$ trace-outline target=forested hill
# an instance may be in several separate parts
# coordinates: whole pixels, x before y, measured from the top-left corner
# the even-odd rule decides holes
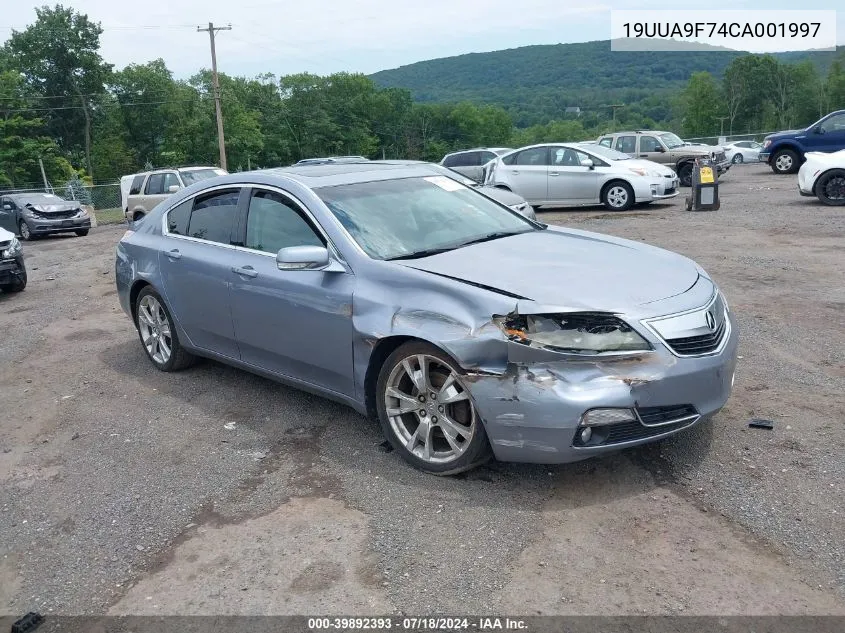
[[[424,102],[451,102],[465,100],[501,105],[508,109],[518,125],[527,125],[544,121],[548,111],[559,112],[566,107],[594,108],[617,101],[629,103],[681,89],[694,72],[707,71],[718,78],[731,61],[745,53],[719,49],[676,52],[612,52],[609,40],[580,43],[530,46],[484,53],[475,53],[420,62],[372,74],[372,79],[381,86],[408,88],[416,100]],[[812,56],[824,71],[835,53],[791,53],[783,55],[792,63]]]

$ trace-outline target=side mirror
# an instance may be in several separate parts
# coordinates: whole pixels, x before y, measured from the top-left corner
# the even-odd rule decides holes
[[[11,204],[9,203],[4,203],[2,206],[3,210],[11,211],[13,208]]]
[[[666,151],[664,147],[660,145],[656,145],[658,146],[655,146],[654,151],[658,152],[659,153],[663,153]]]
[[[581,165],[586,167],[590,170],[593,170],[595,167],[594,162],[590,159],[586,159],[581,162]]]
[[[180,190],[182,188],[178,185],[171,185],[167,188],[169,193],[174,193]]]
[[[277,267],[281,270],[321,270],[329,272],[339,272],[345,270],[342,265],[332,260],[327,248],[322,246],[296,246],[283,248],[277,253]]]

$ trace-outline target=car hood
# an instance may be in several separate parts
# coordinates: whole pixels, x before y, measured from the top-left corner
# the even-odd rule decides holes
[[[613,166],[622,169],[631,167],[644,168],[659,173],[659,174],[669,176],[674,174],[674,170],[667,166],[647,159],[627,159],[629,160],[613,161]]]
[[[0,243],[4,243],[9,242],[16,236],[7,230],[0,227]]]
[[[64,202],[66,203],[50,204],[36,204],[32,205],[27,203],[26,207],[32,206],[37,207],[40,212],[47,213],[54,213],[72,211],[78,210],[80,207],[80,203],[70,202]]]
[[[495,290],[544,305],[573,309],[624,312],[632,310],[639,306],[682,294],[693,286],[699,278],[699,270],[695,263],[680,255],[651,246],[589,232],[551,227],[545,229],[481,243],[420,259],[399,261],[395,263]]]
[[[834,165],[845,166],[845,149],[830,153],[826,152],[805,152],[805,158],[809,161]]]
[[[763,140],[774,140],[782,138],[791,137],[806,131],[802,129],[795,130],[787,130],[774,133],[766,136]]]

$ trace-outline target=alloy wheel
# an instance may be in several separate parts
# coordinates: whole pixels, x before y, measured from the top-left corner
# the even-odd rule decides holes
[[[138,325],[143,343],[151,359],[158,364],[163,365],[168,362],[172,353],[173,342],[169,321],[163,307],[156,297],[151,295],[146,295],[141,299],[138,309]]]
[[[783,154],[778,156],[775,162],[776,169],[781,172],[787,172],[792,169],[793,163],[792,157],[788,154]]]
[[[425,354],[417,354],[405,358],[395,365],[388,377],[384,394],[386,411],[391,430],[410,453],[429,464],[447,464],[460,458],[470,445],[478,423],[475,410],[468,393],[455,370],[438,358]]]
[[[615,208],[620,208],[626,206],[628,199],[628,193],[624,187],[618,186],[614,186],[609,189],[607,193],[607,200],[610,205]]]
[[[28,241],[32,239],[32,235],[27,223],[22,221],[20,224],[20,234],[23,240]]]
[[[836,201],[845,200],[845,176],[841,175],[830,177],[824,185],[823,191],[825,196],[832,201]]]

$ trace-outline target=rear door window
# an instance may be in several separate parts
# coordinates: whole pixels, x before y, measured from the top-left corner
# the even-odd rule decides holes
[[[165,174],[159,174],[150,174],[146,185],[145,192],[146,195],[159,195],[164,193],[164,182]]]
[[[619,136],[616,141],[614,149],[627,154],[634,154],[636,151],[636,136],[630,135]]]
[[[233,225],[236,214],[240,189],[218,191],[195,199],[188,226],[188,236],[198,239],[225,244],[230,244]]]

